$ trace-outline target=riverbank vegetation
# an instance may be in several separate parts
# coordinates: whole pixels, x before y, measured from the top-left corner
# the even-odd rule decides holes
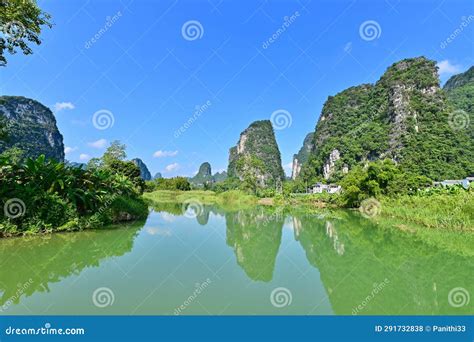
[[[59,231],[70,231],[101,227],[108,224],[147,217],[148,208],[141,196],[145,185],[140,176],[140,170],[131,162],[125,161],[124,146],[115,141],[107,150],[102,158],[94,159],[87,168],[70,166],[47,159],[43,155],[35,159],[21,159],[21,151],[15,150],[13,158],[12,151],[7,151],[0,155],[0,198],[4,199],[3,207],[4,213],[0,218],[0,237]]]
[[[259,199],[255,196],[239,190],[231,190],[226,192],[218,193],[213,191],[205,190],[179,191],[162,190],[158,190],[156,191],[146,193],[142,196],[151,202],[151,204],[156,203],[160,204],[165,203],[179,203],[194,202],[203,205],[219,205],[223,207],[231,207],[242,208],[256,205]]]
[[[375,220],[379,217],[390,218],[432,229],[438,229],[474,232],[474,193],[473,188],[465,189],[461,186],[453,186],[445,189],[431,187],[432,181],[426,177],[407,172],[390,160],[367,163],[366,167],[359,166],[347,173],[340,183],[343,189],[341,193],[331,194],[325,192],[320,194],[311,194],[300,192],[305,188],[300,181],[285,181],[280,189],[259,187],[253,178],[244,183],[237,179],[230,178],[223,182],[209,186],[213,190],[175,191],[156,191],[145,194],[146,198],[156,202],[182,202],[193,199],[203,204],[221,204],[230,205],[234,203],[254,205],[258,204],[291,207],[299,206],[308,209],[359,209],[367,219]],[[251,182],[252,186],[247,185]]]
[[[435,193],[425,193],[421,192],[417,195],[406,195],[395,197],[386,197],[381,200],[381,214],[385,217],[394,217],[408,222],[412,222],[430,228],[439,228],[447,230],[457,230],[474,232],[474,191],[467,191],[460,187],[456,187],[449,190],[440,191]]]

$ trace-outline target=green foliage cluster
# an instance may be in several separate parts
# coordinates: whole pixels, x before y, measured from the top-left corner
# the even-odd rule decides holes
[[[271,186],[267,184],[263,184],[259,182],[255,175],[249,172],[249,174],[245,175],[242,180],[236,177],[228,178],[224,181],[218,183],[214,183],[208,190],[211,190],[217,193],[225,193],[231,191],[239,191],[252,196],[256,196],[260,198],[269,197],[273,197],[277,194],[277,190],[275,186]],[[283,187],[286,183],[282,183]]]
[[[39,45],[41,42],[39,36],[43,26],[51,27],[50,16],[39,8],[34,0],[0,0],[0,25],[3,35],[0,36],[0,66],[5,66],[7,62],[5,55],[5,50],[11,54],[15,54],[18,47],[25,55],[33,53],[32,49],[27,44],[32,43]]]
[[[261,178],[265,171],[265,165],[263,161],[257,157],[253,155],[244,155],[243,157],[237,160],[236,167],[238,173],[240,177],[242,182],[240,186],[242,189],[250,192],[256,195],[258,188],[263,188],[265,185]]]
[[[174,190],[187,191],[191,190],[191,185],[187,178],[183,177],[176,177],[172,178],[159,178],[146,182],[146,190],[149,192],[160,190]]]
[[[399,166],[395,164],[392,160],[386,159],[387,160],[373,162],[369,163],[367,167],[356,166],[344,177],[340,183],[344,190],[341,197],[341,204],[344,206],[354,207],[359,205],[363,200],[370,197],[393,196],[400,194],[416,194],[421,189],[423,189],[433,184],[429,178],[413,173],[406,172]]]
[[[232,190],[240,189],[241,184],[242,184],[240,180],[236,177],[228,177],[230,178],[226,178],[224,181],[217,183],[213,184],[212,189],[214,191],[218,193],[220,193]]]
[[[23,162],[10,158],[11,154],[5,153],[0,156],[0,196],[4,212],[0,219],[0,237],[57,231],[69,231],[100,227],[107,224],[141,218],[147,216],[148,208],[141,198],[143,187],[140,181],[139,170],[133,163],[105,158],[106,164],[102,159],[99,166],[86,169],[69,166],[47,158],[43,155],[35,159],[28,158]],[[9,215],[8,200],[20,203],[13,215]]]
[[[145,182],[142,178],[140,168],[132,161],[126,161],[125,159],[127,156],[125,150],[126,146],[115,139],[109,146],[101,158],[92,158],[89,162],[87,166],[88,169],[93,170],[101,169],[117,175],[120,175],[131,181],[140,194],[145,190]]]
[[[0,141],[6,141],[8,137],[8,132],[6,124],[6,122],[5,118],[1,117],[0,118]]]

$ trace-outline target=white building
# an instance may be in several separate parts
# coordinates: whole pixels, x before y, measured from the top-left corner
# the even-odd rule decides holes
[[[342,188],[338,185],[332,184],[328,184],[330,185],[319,183],[317,183],[311,187],[308,191],[310,193],[321,193],[326,192],[331,194],[338,193],[340,192]]]

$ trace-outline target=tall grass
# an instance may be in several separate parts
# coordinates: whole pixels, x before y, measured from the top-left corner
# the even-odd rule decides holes
[[[381,200],[382,210],[382,215],[401,219],[431,228],[438,228],[452,230],[458,230],[474,232],[474,192],[463,191],[455,194],[436,194],[429,196],[410,196],[406,195],[395,198],[385,198]]]
[[[191,200],[199,202],[202,204],[218,204],[224,207],[231,206],[239,207],[255,205],[258,200],[255,196],[247,194],[239,190],[232,190],[221,193],[218,194],[212,191],[197,190],[189,191],[179,191],[159,190],[154,192],[146,193],[143,195],[145,199],[158,203],[174,202],[181,203]]]

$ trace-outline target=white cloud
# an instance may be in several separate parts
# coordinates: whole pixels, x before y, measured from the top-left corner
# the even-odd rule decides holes
[[[157,158],[166,157],[172,157],[177,155],[178,153],[178,151],[167,151],[157,150],[153,155],[153,157]]]
[[[91,147],[100,149],[105,147],[107,144],[107,140],[105,139],[100,139],[98,140],[93,142],[89,142],[88,145],[89,146]]]
[[[443,75],[446,74],[450,75],[460,73],[462,69],[463,68],[459,65],[455,65],[453,64],[448,60],[445,60],[438,62],[437,65],[439,69],[438,71],[439,75]]]
[[[66,155],[71,153],[79,149],[76,147],[72,147],[66,146],[64,150],[64,151]]]
[[[91,159],[91,157],[87,154],[80,154],[79,158],[81,161],[85,161]]]
[[[169,172],[177,170],[179,168],[179,164],[177,163],[172,163],[174,164],[170,164],[165,167],[166,172]]]
[[[71,110],[75,108],[75,106],[70,102],[58,102],[54,104],[54,109],[56,113],[63,110]]]

